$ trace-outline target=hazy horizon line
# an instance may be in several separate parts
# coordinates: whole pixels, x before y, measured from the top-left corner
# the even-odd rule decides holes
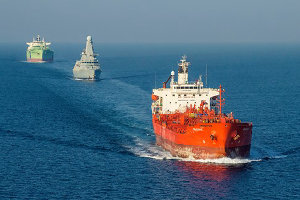
[[[274,44],[283,45],[299,45],[300,41],[294,42],[284,42],[280,41],[266,42],[259,41],[255,42],[245,42],[247,41],[241,42],[113,42],[93,41],[94,44],[104,44],[115,45],[113,44],[119,45],[117,44],[123,45],[121,44],[128,45],[223,45],[221,44],[228,45],[266,45],[270,44],[270,45]],[[46,42],[50,42],[52,44],[50,45],[57,44],[85,44],[85,41],[79,42],[67,42],[69,41],[64,42],[60,41],[56,42],[46,40]],[[31,41],[23,41],[25,42],[17,41],[0,41],[0,44],[23,44],[27,45],[26,43]]]

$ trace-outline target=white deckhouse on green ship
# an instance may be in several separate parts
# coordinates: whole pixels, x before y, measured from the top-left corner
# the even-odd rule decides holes
[[[81,54],[81,58],[78,62],[77,60],[76,63],[73,69],[73,75],[75,79],[86,79],[93,80],[98,79],[101,73],[101,71],[99,63],[96,57],[98,55],[94,53],[93,46],[92,38],[91,36],[87,36],[86,47],[82,52]]]

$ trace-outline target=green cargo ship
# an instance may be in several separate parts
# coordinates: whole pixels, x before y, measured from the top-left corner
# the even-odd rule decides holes
[[[52,62],[54,53],[51,49],[50,51],[49,45],[52,43],[46,43],[44,39],[41,41],[39,34],[36,39],[33,39],[33,41],[29,43],[26,44],[30,46],[28,46],[26,54],[28,63],[29,62]]]

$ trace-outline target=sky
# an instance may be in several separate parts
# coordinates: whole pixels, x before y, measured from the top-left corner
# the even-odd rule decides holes
[[[47,41],[56,42],[78,43],[84,41],[87,35],[92,35],[95,42],[110,43],[300,43],[300,0],[174,0],[0,0],[0,42],[25,42],[31,41],[34,35],[39,34],[45,37]]]

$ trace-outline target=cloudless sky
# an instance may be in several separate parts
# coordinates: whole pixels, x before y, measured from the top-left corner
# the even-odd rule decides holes
[[[180,0],[0,0],[0,42],[20,42],[31,41],[34,35],[39,34],[45,37],[47,41],[56,42],[83,42],[88,34],[92,35],[95,42],[120,43],[235,43],[268,42],[289,43],[300,42],[300,0]]]

